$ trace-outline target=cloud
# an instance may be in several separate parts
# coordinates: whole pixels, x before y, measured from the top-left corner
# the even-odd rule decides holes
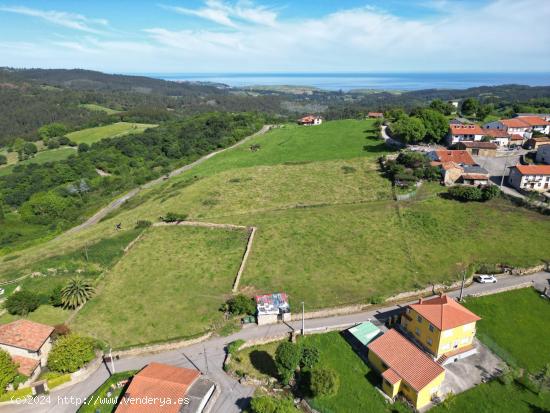
[[[80,31],[97,34],[101,34],[103,32],[92,26],[99,26],[106,27],[110,23],[105,19],[91,19],[79,14],[51,10],[49,11],[30,8],[22,6],[0,6],[0,11],[40,18],[54,24],[68,28]]]
[[[266,7],[257,6],[250,1],[243,0],[239,1],[235,4],[231,4],[220,0],[206,0],[205,7],[197,9],[191,9],[182,7],[174,6],[161,5],[162,8],[173,11],[180,14],[198,17],[204,19],[211,21],[220,25],[236,29],[240,27],[243,23],[250,23],[258,25],[275,26],[277,18],[277,13],[273,10]]]

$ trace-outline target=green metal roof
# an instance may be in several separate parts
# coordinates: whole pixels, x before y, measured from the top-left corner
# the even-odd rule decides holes
[[[365,346],[373,340],[381,333],[380,329],[370,322],[365,322],[349,329],[348,331]]]

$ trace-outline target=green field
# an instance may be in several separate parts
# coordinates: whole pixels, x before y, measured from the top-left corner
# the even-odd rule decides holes
[[[75,148],[67,147],[61,147],[63,148],[48,150],[44,150],[37,153],[34,157],[17,163],[19,165],[23,165],[27,164],[34,163],[40,164],[48,162],[52,162],[66,159],[71,155],[76,155],[76,151]],[[0,167],[0,176],[4,175],[8,175],[12,170],[15,164],[11,164],[6,166]]]
[[[535,289],[526,288],[478,298],[469,298],[466,303],[467,307],[483,319],[477,323],[477,336],[482,341],[509,364],[527,369],[532,372],[540,371],[550,360],[550,330],[549,326],[550,314],[550,302],[541,298]]]
[[[79,106],[89,110],[99,112],[104,112],[108,114],[109,115],[120,113],[121,112],[107,107],[96,104],[82,104]]]
[[[136,134],[144,132],[148,128],[156,127],[158,125],[134,123],[122,122],[118,122],[113,124],[91,128],[69,133],[66,136],[72,141],[78,143],[84,143],[91,144],[105,138],[110,138],[132,134]]]
[[[84,334],[100,338],[117,348],[121,347],[198,335],[222,322],[222,313],[217,310],[229,295],[246,243],[247,235],[246,231],[237,231],[173,226],[149,229],[123,259],[110,271],[106,273],[103,286],[99,288],[97,297],[91,300],[78,314],[71,327]]]

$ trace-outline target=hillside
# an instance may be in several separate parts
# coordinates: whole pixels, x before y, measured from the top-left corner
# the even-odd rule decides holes
[[[189,171],[145,191],[98,224],[77,234],[67,234],[49,242],[3,258],[1,275],[5,280],[33,272],[37,261],[57,258],[60,263],[67,254],[82,253],[84,246],[93,245],[116,235],[115,224],[121,223],[123,233],[130,232],[138,220],[157,221],[169,212],[188,214],[189,220],[258,227],[258,232],[238,290],[246,294],[286,291],[294,307],[305,300],[307,310],[380,300],[393,294],[441,282],[450,283],[460,278],[462,269],[469,264],[502,263],[514,266],[529,266],[549,258],[547,246],[550,239],[550,218],[515,206],[504,200],[467,204],[441,198],[439,186],[425,185],[418,196],[407,202],[395,202],[389,181],[380,176],[376,159],[387,151],[376,137],[372,121],[328,121],[321,126],[308,128],[286,125],[209,160]],[[144,237],[104,277],[97,280],[98,294],[71,323],[72,328],[109,341],[116,346],[126,346],[155,339],[148,328],[160,329],[163,339],[194,335],[221,326],[217,308],[231,293],[230,285],[235,275],[235,257],[242,253],[244,246],[239,234],[216,229],[198,230],[180,239],[178,228],[153,228],[145,229]],[[148,302],[164,303],[155,307],[155,319],[138,329],[127,329],[119,336],[114,334],[132,320],[131,315],[145,311]],[[157,267],[143,271],[143,259],[151,254],[168,270],[158,282]],[[208,304],[196,314],[179,304],[192,298],[204,297]],[[186,289],[172,291],[173,277],[184,277]],[[169,318],[175,304],[180,308],[178,324]],[[139,291],[133,288],[138,273],[140,278]],[[229,254],[224,262],[211,259]]]

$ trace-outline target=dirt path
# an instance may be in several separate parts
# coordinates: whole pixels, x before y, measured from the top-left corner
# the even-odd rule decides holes
[[[197,166],[210,159],[216,155],[242,145],[252,138],[262,135],[269,131],[272,127],[272,125],[264,125],[259,131],[243,139],[231,146],[208,154],[189,164],[175,170],[166,175],[144,184],[141,186],[136,188],[116,199],[96,213],[83,223],[70,229],[60,236],[77,233],[97,223],[108,214],[118,208],[127,201],[136,195],[142,189],[146,189],[161,183],[168,179],[179,175]]]

